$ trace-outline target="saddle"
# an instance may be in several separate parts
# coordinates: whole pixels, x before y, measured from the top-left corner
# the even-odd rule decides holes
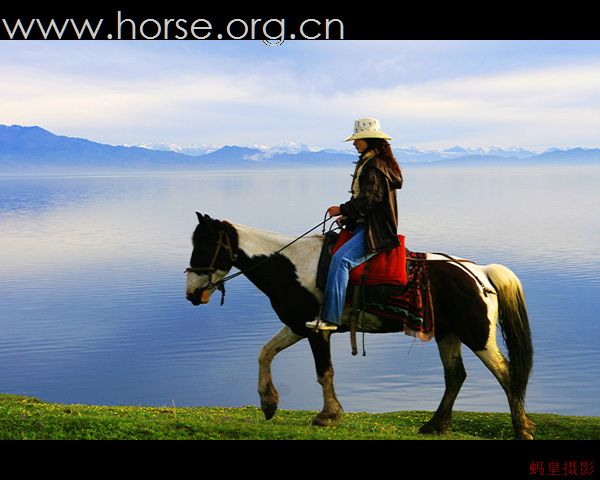
[[[425,253],[413,252],[405,248],[405,236],[398,235],[400,243],[399,247],[376,255],[351,271],[345,303],[351,305],[350,325],[352,352],[356,356],[356,332],[361,312],[367,312],[387,321],[396,323],[399,330],[428,342],[434,335],[434,318]],[[317,287],[324,291],[328,271],[332,256],[352,235],[343,229],[338,233],[330,230],[325,236],[318,267],[317,280]]]

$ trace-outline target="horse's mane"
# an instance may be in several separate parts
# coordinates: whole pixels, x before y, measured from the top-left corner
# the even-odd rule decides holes
[[[307,254],[318,256],[321,247],[323,236],[319,234],[308,235],[295,242],[299,235],[292,236],[269,230],[245,225],[241,224],[229,222],[238,233],[238,241],[240,245],[248,254],[252,253],[259,254],[269,254],[291,243],[293,243],[285,249],[286,255],[296,251],[302,256],[302,251]],[[299,263],[299,259],[294,263]],[[309,244],[311,246],[306,249]]]
[[[272,240],[280,240],[287,243],[293,240],[299,236],[297,235],[291,235],[262,228],[255,227],[233,222],[227,220],[227,223],[231,224],[234,228],[239,229],[243,231],[251,233],[255,233],[259,235],[263,235],[274,238]],[[319,238],[323,235],[316,233],[311,235],[307,235],[303,238]]]

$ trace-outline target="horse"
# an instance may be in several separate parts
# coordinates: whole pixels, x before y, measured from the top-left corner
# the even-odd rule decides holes
[[[258,387],[261,408],[267,421],[275,415],[280,399],[272,380],[271,363],[277,354],[303,339],[308,339],[314,359],[318,383],[323,387],[323,409],[311,420],[314,426],[336,425],[341,419],[342,407],[336,396],[330,346],[331,334],[348,331],[346,324],[351,308],[347,306],[342,319],[342,327],[335,331],[311,330],[304,325],[318,315],[324,294],[316,285],[317,266],[324,238],[321,234],[307,235],[295,241],[285,235],[224,220],[213,219],[209,215],[196,212],[198,222],[192,236],[193,247],[186,279],[186,299],[196,306],[207,303],[217,288],[224,292],[223,281],[234,266],[270,299],[272,307],[284,326],[261,350],[258,357],[259,370]],[[472,350],[497,379],[507,396],[516,439],[533,439],[535,425],[525,412],[524,401],[533,360],[533,348],[527,311],[521,282],[511,270],[499,264],[481,266],[469,262],[468,271],[438,254],[427,253],[430,286],[435,322],[435,338],[444,371],[445,390],[439,406],[431,418],[418,431],[424,434],[445,434],[449,430],[454,402],[466,377],[461,354],[462,343]],[[395,329],[375,315],[363,312],[368,321],[358,326],[358,332],[383,333],[402,330],[401,326]],[[509,355],[507,359],[496,344],[496,325],[498,324]]]

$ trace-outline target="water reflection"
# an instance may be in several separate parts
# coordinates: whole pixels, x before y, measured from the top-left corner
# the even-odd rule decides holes
[[[49,401],[118,404],[236,405],[256,404],[257,355],[260,349],[281,327],[267,299],[242,276],[228,284],[227,303],[194,308],[183,299],[184,277],[182,272],[189,259],[196,210],[236,222],[297,235],[320,221],[327,206],[347,199],[350,177],[347,170],[328,172],[198,173],[191,174],[7,179],[0,179],[0,384],[5,392],[36,395]],[[599,169],[442,170],[427,168],[405,168],[406,186],[399,193],[401,231],[407,235],[407,246],[416,251],[446,251],[484,263],[500,262],[514,270],[524,283],[534,336],[535,364],[528,396],[529,410],[583,415],[600,415],[597,399],[600,385],[592,374],[600,368],[600,325],[597,321],[600,255],[594,250],[600,221],[596,207]],[[402,334],[366,335],[367,357],[351,357],[347,334],[334,336],[333,349],[338,395],[346,411],[381,411],[436,408],[443,392],[443,372],[435,345],[416,342]],[[320,409],[321,394],[308,344],[302,341],[275,358],[272,372],[282,397],[281,408]],[[459,409],[508,411],[503,391],[478,359],[463,349],[468,378],[456,403]]]

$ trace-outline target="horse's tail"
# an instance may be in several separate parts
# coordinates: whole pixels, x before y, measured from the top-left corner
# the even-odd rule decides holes
[[[490,281],[498,293],[498,319],[503,339],[508,351],[509,359],[509,369],[511,393],[516,400],[524,401],[525,393],[533,362],[533,348],[529,321],[522,286],[517,276],[509,269],[501,265],[493,264],[485,267],[485,271]]]

